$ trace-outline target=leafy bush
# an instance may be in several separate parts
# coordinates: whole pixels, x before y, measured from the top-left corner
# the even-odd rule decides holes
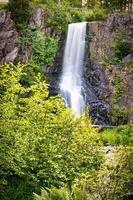
[[[37,72],[44,72],[44,66],[48,65],[52,65],[57,52],[58,46],[58,40],[52,37],[44,35],[40,30],[34,30],[34,31],[29,28],[22,30],[18,41],[19,47],[22,52],[28,47],[31,46],[32,49],[31,56],[29,59],[29,67],[32,67],[33,70]]]
[[[55,5],[51,7],[44,7],[45,13],[45,20],[47,27],[51,27],[53,31],[57,33],[66,32],[68,27],[68,24],[71,23],[71,16],[68,11],[67,13],[65,6],[64,8],[64,6],[55,6]]]
[[[121,126],[117,128],[109,129],[104,130],[102,134],[101,135],[101,140],[103,141],[104,145],[108,145],[109,144],[114,146],[115,145],[131,145],[132,147],[133,143],[133,126],[131,125],[124,125],[126,126]]]
[[[1,76],[0,85],[1,97],[0,104],[1,102],[0,119],[0,136],[1,140],[0,149],[0,171],[2,194],[2,199],[11,200],[9,193],[10,191],[20,190],[11,195],[13,200],[20,200],[31,199],[33,188],[35,192],[42,186],[47,187],[54,186],[58,187],[64,184],[71,185],[75,178],[80,178],[93,169],[98,169],[101,162],[101,154],[99,151],[100,143],[96,131],[92,126],[90,121],[84,117],[74,119],[74,115],[69,112],[71,111],[66,109],[58,97],[49,97],[47,84],[41,80],[40,76],[36,76],[34,81],[31,85],[23,86],[21,83],[21,78],[24,73],[26,77],[25,67],[20,65],[16,66],[12,65],[7,65],[5,66],[1,66]],[[12,183],[17,183],[12,190]],[[27,192],[26,187],[30,189]]]
[[[8,8],[11,12],[12,17],[16,24],[20,24],[18,23],[23,24],[23,23],[25,24],[27,22],[31,12],[30,4],[31,0],[9,0]]]
[[[97,200],[123,200],[123,197],[128,195],[126,194],[132,194],[132,182],[133,184],[132,177],[133,179],[132,173],[133,167],[132,162],[133,152],[133,148],[131,147],[123,147],[121,146],[114,151],[116,152],[111,152],[107,154],[106,155],[106,159],[104,163],[101,166],[100,170],[96,171],[87,177],[86,177],[80,181],[77,182],[77,187],[85,187],[89,195],[88,199]]]
[[[104,9],[96,8],[94,9],[88,9],[90,10],[83,9],[82,16],[83,14],[83,21],[90,21],[101,20],[105,20],[107,16],[107,14],[105,10]]]
[[[56,200],[54,199],[61,200],[87,200],[88,198],[87,190],[86,192],[84,189],[73,187],[72,190],[71,190],[66,187],[63,188],[58,189],[56,188],[47,189],[42,189],[41,191],[41,195],[34,194],[34,199],[37,200]]]
[[[117,125],[122,124],[127,124],[128,116],[128,109],[124,106],[114,105],[112,108],[111,112],[112,122]]]

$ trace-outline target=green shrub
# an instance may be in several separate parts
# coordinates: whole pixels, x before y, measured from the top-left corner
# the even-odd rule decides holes
[[[0,116],[0,136],[1,140],[0,147],[0,176],[2,180],[0,188],[3,188],[2,199],[5,200],[11,200],[9,193],[12,187],[10,183],[17,182],[12,192],[14,191],[14,196],[12,193],[12,200],[20,200],[31,199],[33,190],[36,192],[41,186],[46,187],[54,186],[59,187],[65,184],[71,185],[75,178],[80,178],[93,169],[98,169],[102,159],[101,154],[99,151],[100,143],[96,131],[92,126],[90,121],[83,116],[80,118],[74,118],[74,116],[69,109],[66,109],[58,97],[49,97],[47,85],[44,81],[43,82],[38,74],[35,78],[31,85],[22,85],[21,80],[23,73],[26,76],[25,66],[17,65],[18,66],[11,65],[1,66],[0,70],[1,74],[0,85],[1,97],[0,101],[1,105]],[[26,191],[26,187],[30,189]]]
[[[83,14],[83,20],[86,21],[92,21],[101,20],[105,20],[107,16],[107,14],[105,10],[99,8],[95,9],[87,9],[89,10],[83,9],[82,16]]]
[[[109,144],[114,146],[117,145],[131,145],[132,147],[133,143],[133,125],[124,125],[126,126],[121,126],[117,128],[109,129],[104,130],[101,135],[101,140],[103,141],[104,145],[108,145]]]
[[[88,198],[87,190],[86,192],[84,189],[73,187],[71,190],[66,187],[58,189],[56,188],[52,188],[49,190],[50,189],[45,190],[47,189],[42,189],[41,191],[41,195],[34,194],[34,200],[87,200]]]
[[[131,147],[124,147],[120,146],[119,148],[114,148],[114,152],[109,152],[105,154],[105,162],[102,164],[100,169],[96,171],[95,170],[90,173],[83,178],[79,180],[76,180],[74,184],[71,188],[71,190],[65,187],[59,189],[55,188],[47,189],[42,189],[41,191],[41,195],[34,194],[34,199],[37,200],[56,200],[54,199],[67,200],[100,200],[104,199],[107,200],[123,200],[123,197],[127,195],[128,193],[132,193],[132,177],[133,179],[132,172],[133,168],[132,164],[133,148]]]
[[[114,151],[116,152],[111,152],[107,154],[106,153],[105,159],[106,159],[104,163],[101,166],[100,170],[96,171],[83,179],[83,180],[77,182],[77,187],[84,187],[88,191],[89,197],[88,199],[95,200],[123,200],[123,197],[127,195],[128,194],[132,194],[132,180],[133,176],[132,173],[133,167],[132,162],[133,152],[133,148],[131,147],[123,147],[121,146]]]
[[[74,22],[72,23],[80,22],[84,21],[82,10],[76,10],[72,9],[70,10],[71,18],[71,23]],[[68,10],[68,12],[69,12],[69,11]]]
[[[9,0],[8,7],[8,8],[11,12],[11,15],[16,24],[24,24],[28,21],[31,11],[31,9],[30,4],[31,0]]]
[[[126,107],[124,106],[114,105],[112,108],[111,112],[112,122],[117,125],[122,124],[126,124],[128,119],[128,111]]]
[[[58,41],[57,39],[46,35],[38,29],[34,30],[34,31],[29,28],[25,28],[27,29],[22,30],[18,42],[20,50],[21,51],[23,52],[29,45],[32,49],[31,56],[29,59],[29,67],[30,67],[36,72],[44,72],[44,67],[45,69],[46,65],[52,65],[58,49]]]
[[[66,32],[68,28],[68,24],[71,23],[71,15],[67,12],[65,7],[59,6],[61,7],[55,6],[51,7],[44,8],[45,10],[45,20],[47,27],[51,27],[52,30],[57,33]]]
[[[81,9],[76,9],[65,6],[57,6],[53,5],[55,6],[49,7],[50,6],[44,7],[45,11],[45,19],[47,26],[53,28],[51,29],[57,33],[64,32],[66,32],[68,28],[68,24],[73,23],[75,23],[85,21],[102,20],[106,18],[107,16],[107,14],[105,10],[99,8],[95,9],[88,9],[90,10],[79,8]]]
[[[117,103],[120,98],[125,95],[126,89],[126,85],[125,80],[124,80],[119,76],[118,75],[114,77],[112,81],[113,86],[114,84],[114,89],[113,94],[111,100],[112,105],[113,103]]]

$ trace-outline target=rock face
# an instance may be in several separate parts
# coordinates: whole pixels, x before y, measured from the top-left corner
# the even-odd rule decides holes
[[[107,20],[97,22],[97,21],[89,23],[90,35],[91,40],[90,47],[90,57],[98,61],[100,61],[103,54],[104,53],[108,54],[110,57],[110,59],[113,53],[112,50],[112,43],[117,33],[121,31],[124,32],[128,40],[131,47],[133,48],[133,13],[125,13],[123,14],[115,14],[107,18]]]
[[[62,71],[63,59],[64,52],[65,42],[66,35],[64,33],[60,36],[59,43],[59,49],[56,56],[53,66],[46,66],[45,68],[45,72],[47,80],[50,85],[49,87],[50,91],[50,94],[54,95],[59,93],[60,92],[59,89],[59,84]]]
[[[131,48],[133,49],[133,13],[126,13],[122,14],[116,14],[109,17],[105,21],[93,22],[88,23],[89,28],[88,34],[89,40],[88,45],[89,43],[89,51],[88,56],[86,60],[85,72],[84,73],[86,84],[87,100],[89,104],[90,108],[90,114],[96,124],[111,124],[112,122],[110,115],[110,112],[113,105],[110,104],[110,100],[115,90],[114,86],[110,80],[113,80],[115,76],[119,77],[124,81],[128,79],[125,83],[125,95],[117,99],[117,103],[119,107],[125,106],[130,111],[133,106],[132,102],[133,98],[133,88],[131,75],[133,78],[133,73],[131,69],[127,69],[119,68],[117,70],[117,66],[114,66],[114,68],[110,69],[104,67],[102,57],[105,53],[110,59],[113,59],[112,42],[120,30],[125,34],[127,38]],[[127,64],[133,60],[133,54],[130,54],[123,58],[122,64]],[[130,113],[128,116],[127,122],[133,123],[133,113]]]
[[[17,37],[18,39],[18,34],[14,23],[11,19],[10,16],[10,12],[9,12],[5,10],[0,10],[0,63],[4,64],[5,63],[13,62],[16,58],[18,54],[18,49],[16,45]]]
[[[33,10],[33,13],[29,21],[29,24],[32,29],[36,29],[36,27],[40,28],[42,31],[44,28],[44,24],[45,26],[44,19],[44,10],[43,9],[39,7],[39,8]]]

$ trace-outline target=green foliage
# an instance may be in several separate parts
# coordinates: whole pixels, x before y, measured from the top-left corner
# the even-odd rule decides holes
[[[105,161],[101,166],[100,170],[96,171],[95,172],[84,179],[77,183],[77,186],[81,186],[80,185],[85,187],[89,194],[89,199],[94,200],[123,200],[123,197],[127,195],[128,193],[132,193],[132,177],[133,179],[132,172],[133,168],[132,161],[133,151],[133,147],[123,147],[121,146],[115,150],[115,152],[106,154],[105,159]]]
[[[99,7],[101,3],[100,0],[87,0],[85,5],[89,8],[92,8],[90,9],[94,8]]]
[[[27,48],[30,46],[32,50],[32,53],[29,62],[29,68],[30,66],[35,73],[44,71],[44,66],[49,65],[49,66],[53,64],[57,51],[58,47],[58,40],[52,37],[44,35],[39,29],[35,30],[34,31],[29,28],[27,28],[22,31],[18,41],[19,47],[22,52]]]
[[[8,8],[11,12],[11,13],[13,20],[17,23],[15,24],[20,24],[18,23],[22,24],[24,23],[25,24],[27,22],[31,12],[30,4],[31,0],[9,0],[8,7]]]
[[[133,125],[124,125],[126,126],[121,126],[117,128],[107,129],[102,132],[101,137],[102,142],[103,140],[104,145],[108,145],[109,144],[114,146],[115,145],[131,145],[132,147],[133,143]]]
[[[113,95],[111,101],[113,103],[119,102],[118,101],[123,95],[125,95],[126,88],[126,84],[125,81],[120,78],[120,76],[115,76],[113,80],[112,81],[112,82],[114,86],[114,90]]]
[[[89,21],[100,20],[104,20],[107,16],[107,14],[105,10],[98,8],[93,9],[89,9],[83,8],[85,9],[80,10],[82,9],[76,10],[72,9],[68,12],[70,12],[72,16],[72,22],[76,23],[75,22]]]
[[[45,4],[52,6],[50,5],[54,6],[52,5],[66,6],[77,7],[81,7],[81,0],[35,0],[38,2],[44,4]]]
[[[126,107],[125,106],[113,105],[111,112],[112,122],[114,122],[114,124],[118,125],[122,124],[126,124],[127,123],[128,115],[128,111]]]
[[[41,195],[34,194],[34,199],[37,200],[87,200],[88,198],[87,190],[86,192],[84,189],[73,187],[71,190],[66,187],[58,189],[53,187],[53,188],[45,190],[46,189],[42,189],[41,191]]]
[[[132,10],[132,1],[126,0],[101,0],[102,6],[107,9],[114,12],[115,11],[119,11]]]
[[[85,21],[101,20],[106,18],[107,16],[107,14],[105,10],[98,8],[93,9],[89,9],[89,10],[85,8],[81,9],[77,9],[71,8],[67,6],[60,6],[56,5],[50,6],[46,6],[42,5],[45,11],[45,20],[47,27],[51,27],[53,31],[57,33],[66,32],[68,28],[68,24],[73,23]]]
[[[70,6],[75,7],[81,7],[81,2],[82,4],[81,0],[68,0],[68,1],[70,5]]]
[[[106,10],[100,8],[97,8],[93,9],[87,9],[89,10],[84,9],[82,13],[84,14],[82,14],[83,16],[83,20],[86,21],[90,21],[101,20],[105,20],[107,16]]]
[[[54,31],[58,33],[62,32],[63,30],[64,32],[67,31],[68,27],[68,24],[71,23],[71,16],[67,11],[66,13],[66,8],[64,6],[59,7],[55,5],[55,6],[49,8],[48,6],[46,10],[45,18],[46,22],[45,20],[47,26],[52,28],[53,30]]]
[[[116,37],[113,43],[112,48],[114,52],[115,60],[116,64],[117,63],[121,62],[123,58],[132,52],[132,50],[126,36],[124,34],[122,30],[118,30],[117,36]]]
[[[22,85],[21,80],[23,73],[26,76],[25,66],[18,65],[18,66],[11,65],[1,66],[1,76],[0,85],[1,97],[0,101],[1,105],[0,116],[0,136],[1,140],[0,149],[0,171],[2,194],[2,200],[20,200],[31,199],[31,191],[37,191],[40,186],[47,187],[54,186],[58,187],[63,185],[64,183],[71,185],[74,180],[83,176],[94,168],[95,169],[99,168],[101,161],[101,154],[99,151],[100,143],[96,131],[92,126],[90,121],[84,117],[74,119],[74,115],[70,113],[70,111],[66,109],[58,97],[49,97],[47,85],[44,81],[43,82],[38,74],[35,78],[31,85]],[[10,197],[9,192],[11,192],[11,186],[10,182],[17,182],[12,192],[20,190]],[[24,187],[24,191],[19,189]]]
[[[125,66],[130,69],[130,68],[133,69],[133,61],[131,61]]]

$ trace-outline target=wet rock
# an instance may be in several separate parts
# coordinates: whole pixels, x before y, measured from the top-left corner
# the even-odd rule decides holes
[[[105,102],[99,101],[95,101],[97,102],[90,102],[89,105],[89,109],[90,107],[89,111],[90,115],[92,118],[95,125],[109,125],[110,123],[109,114],[111,107]]]
[[[93,122],[97,125],[108,125],[110,124],[109,115],[110,107],[108,103],[106,102],[107,98],[110,94],[110,90],[109,89],[107,80],[105,72],[100,64],[96,63],[92,60],[91,59],[86,62],[86,65],[84,69],[84,73],[85,87],[84,85],[86,96],[86,101],[89,105],[89,113],[92,118]]]

